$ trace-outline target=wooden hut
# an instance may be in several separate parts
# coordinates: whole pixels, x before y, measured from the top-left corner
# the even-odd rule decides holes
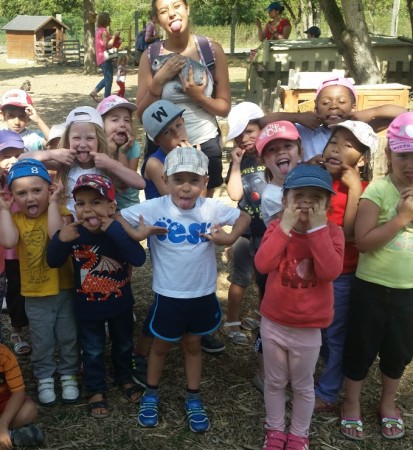
[[[34,62],[56,51],[56,45],[64,41],[66,31],[70,28],[53,16],[38,16],[18,15],[3,27],[6,33],[7,58],[8,62]]]

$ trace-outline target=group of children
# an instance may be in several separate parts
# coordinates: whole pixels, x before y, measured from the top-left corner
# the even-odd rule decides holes
[[[91,417],[102,418],[109,416],[104,356],[107,324],[112,344],[113,377],[131,403],[140,403],[137,421],[144,428],[158,425],[159,385],[166,356],[174,343],[181,342],[184,351],[186,380],[185,409],[191,431],[206,432],[211,425],[201,398],[201,338],[220,327],[223,313],[215,293],[217,278],[215,245],[233,246],[234,271],[228,296],[228,315],[223,329],[234,344],[248,344],[240,319],[242,298],[254,275],[259,286],[261,318],[247,321],[250,328],[259,327],[256,346],[260,353],[257,377],[264,392],[266,436],[263,449],[307,450],[312,413],[334,411],[345,376],[345,399],[341,411],[341,434],[350,439],[364,439],[360,408],[361,384],[378,353],[383,380],[379,410],[384,438],[397,439],[404,435],[404,423],[394,397],[405,367],[412,359],[410,281],[408,276],[411,224],[413,217],[413,114],[393,106],[355,113],[355,91],[348,79],[336,78],[323,83],[316,94],[316,113],[299,114],[275,113],[265,116],[258,106],[245,102],[235,106],[229,116],[229,138],[235,142],[227,183],[229,196],[239,204],[236,209],[204,196],[208,181],[208,158],[188,142],[181,108],[163,99],[150,105],[142,116],[143,127],[159,149],[144,160],[140,177],[137,171],[140,148],[132,134],[131,119],[137,106],[116,95],[105,98],[95,109],[83,106],[67,114],[58,149],[31,148],[24,128],[30,117],[43,125],[44,146],[50,135],[25,93],[4,94],[0,108],[8,130],[0,130],[0,156],[4,185],[0,195],[0,245],[9,250],[17,246],[22,288],[31,337],[31,359],[41,405],[55,404],[54,374],[60,375],[63,402],[71,404],[80,397],[76,374],[82,360],[84,388],[89,395],[88,409]],[[133,298],[130,282],[131,267],[144,265],[146,254],[139,242],[147,238],[153,267],[153,300],[141,332],[148,347],[133,346]],[[371,160],[379,145],[375,132],[390,123],[386,153],[389,163],[389,175],[371,183]],[[143,396],[133,372],[133,353],[149,357]],[[293,393],[291,423],[287,429],[285,422],[285,388],[290,382]],[[20,405],[8,423],[8,428],[22,427],[35,419],[34,412],[24,424],[17,420]],[[320,354],[326,363],[314,389],[314,370]],[[145,189],[146,201],[139,204],[138,189]],[[55,363],[55,345],[59,350],[59,364]]]

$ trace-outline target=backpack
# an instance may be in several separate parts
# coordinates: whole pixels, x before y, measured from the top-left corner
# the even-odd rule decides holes
[[[210,44],[209,39],[204,36],[195,35],[197,39],[202,56],[207,67],[212,77],[215,81],[215,56]],[[149,60],[149,64],[152,71],[152,61],[159,55],[161,46],[161,42],[157,41],[149,45],[148,54]]]
[[[145,36],[146,28],[144,28],[137,34],[135,44],[135,51],[143,52],[148,46],[145,41]]]

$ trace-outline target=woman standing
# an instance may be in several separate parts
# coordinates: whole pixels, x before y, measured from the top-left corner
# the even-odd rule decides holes
[[[284,6],[279,2],[272,2],[267,8],[268,14],[271,20],[266,24],[264,31],[262,28],[261,22],[258,18],[256,21],[256,24],[258,28],[258,37],[261,42],[266,39],[267,40],[273,40],[288,39],[291,31],[291,24],[289,20],[281,17],[284,10]]]
[[[108,50],[113,48],[115,42],[119,37],[120,34],[117,30],[112,37],[108,28],[111,21],[110,16],[108,12],[103,12],[98,15],[97,22],[97,29],[95,35],[95,43],[96,63],[102,70],[103,74],[103,78],[97,85],[90,95],[96,102],[100,102],[98,94],[104,87],[105,89],[104,96],[105,98],[111,95],[111,91],[113,79],[113,69],[112,60],[105,57],[105,54]]]
[[[154,56],[150,46],[144,53],[141,59],[138,75],[137,102],[137,112],[140,119],[144,110],[151,104],[161,98],[176,103],[185,110],[183,115],[189,140],[192,145],[200,144],[201,150],[209,157],[209,172],[208,196],[212,196],[214,189],[222,184],[222,154],[218,124],[215,116],[227,117],[231,104],[231,97],[227,62],[222,48],[218,43],[208,40],[208,44],[214,56],[215,66],[214,75],[207,69],[200,86],[195,83],[191,68],[188,77],[180,76],[181,71],[187,62],[187,57],[206,65],[197,36],[190,33],[189,26],[189,8],[187,0],[152,0],[152,7],[153,16],[166,33],[167,38],[159,44],[159,54],[163,55],[174,54],[165,64],[156,71],[151,68]]]

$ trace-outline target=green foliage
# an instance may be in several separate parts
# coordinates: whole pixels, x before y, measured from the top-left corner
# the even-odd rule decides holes
[[[0,16],[6,18],[8,21],[17,15],[21,14],[28,15],[54,15],[57,13],[66,13],[76,11],[81,11],[82,4],[82,0],[39,0],[35,1],[19,0],[0,0]]]

